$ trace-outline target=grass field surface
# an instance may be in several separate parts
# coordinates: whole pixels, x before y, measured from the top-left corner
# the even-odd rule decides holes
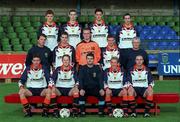
[[[95,115],[89,115],[83,118],[67,118],[63,119],[61,118],[57,119],[49,117],[50,118],[42,118],[41,115],[35,115],[31,118],[24,118],[22,110],[22,106],[19,104],[10,104],[4,103],[3,97],[6,95],[13,93],[17,93],[18,91],[18,87],[17,83],[9,83],[11,84],[0,83],[0,122],[180,122],[180,103],[176,104],[161,104],[160,107],[161,107],[161,111],[160,115],[156,116],[151,115],[153,116],[150,118],[143,118],[143,116],[139,114],[137,118],[113,118],[105,117],[101,118]],[[169,93],[173,92],[174,93],[179,93],[180,95],[180,81],[176,80],[171,81],[165,80],[167,81],[156,81],[154,89],[155,91],[155,93],[160,93],[164,92]]]

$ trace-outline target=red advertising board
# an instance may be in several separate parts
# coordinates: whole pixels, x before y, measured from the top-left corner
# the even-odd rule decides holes
[[[0,54],[0,76],[1,80],[3,78],[20,78],[21,75],[25,67],[25,63],[24,65],[25,62],[26,54]]]

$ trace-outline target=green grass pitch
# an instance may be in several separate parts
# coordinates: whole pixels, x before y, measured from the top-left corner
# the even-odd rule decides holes
[[[35,115],[31,118],[25,118],[23,117],[22,106],[19,104],[8,104],[4,103],[3,98],[6,95],[12,93],[17,93],[18,91],[18,87],[17,83],[9,83],[11,84],[0,83],[0,122],[124,122],[122,121],[127,122],[180,122],[180,103],[176,104],[162,104],[160,105],[161,109],[161,111],[160,115],[156,116],[152,116],[151,118],[143,118],[142,115],[140,115],[136,118],[111,118],[107,117],[99,118],[98,116],[94,115],[89,115],[84,118],[68,118],[64,119],[60,118],[59,119],[51,118],[43,118],[39,115]],[[155,86],[154,88],[156,93],[163,92],[173,92],[180,93],[180,81],[176,80],[177,81],[156,81]]]

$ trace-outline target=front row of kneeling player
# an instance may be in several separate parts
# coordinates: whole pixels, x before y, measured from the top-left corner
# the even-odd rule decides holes
[[[80,108],[80,115],[85,117],[85,102],[87,96],[95,96],[99,98],[99,110],[98,114],[103,117],[104,111],[105,104],[107,108],[109,116],[112,116],[111,98],[115,96],[119,96],[123,98],[122,102],[120,105],[124,112],[123,116],[126,117],[129,115],[136,118],[136,103],[135,98],[138,96],[145,98],[145,108],[144,117],[148,117],[150,116],[149,112],[152,104],[153,98],[153,86],[154,84],[151,73],[149,69],[143,65],[143,57],[139,55],[136,58],[135,62],[136,62],[135,66],[130,69],[126,74],[121,67],[118,62],[118,58],[114,57],[111,60],[111,67],[102,72],[102,67],[93,64],[94,56],[92,53],[86,55],[87,61],[87,65],[79,67],[78,76],[76,71],[70,64],[70,58],[68,55],[64,55],[62,58],[63,65],[55,70],[52,76],[48,75],[48,70],[40,64],[40,58],[38,55],[34,55],[31,66],[26,68],[20,79],[19,84],[19,93],[21,102],[24,107],[25,112],[25,116],[32,116],[31,107],[26,97],[33,96],[44,96],[43,109],[42,116],[48,117],[49,107],[50,103],[53,108],[53,115],[58,118],[59,116],[59,112],[58,107],[56,101],[57,96],[71,96],[74,98],[72,112],[74,116],[78,115]],[[131,112],[128,111],[128,107],[129,108]],[[24,87],[26,84],[26,88]]]

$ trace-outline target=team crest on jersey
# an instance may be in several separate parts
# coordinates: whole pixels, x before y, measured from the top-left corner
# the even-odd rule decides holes
[[[37,75],[36,73],[35,78],[38,78],[38,74]]]
[[[46,59],[48,57],[48,53],[46,51],[45,55]]]
[[[94,79],[96,77],[96,73],[94,71],[93,75]]]

